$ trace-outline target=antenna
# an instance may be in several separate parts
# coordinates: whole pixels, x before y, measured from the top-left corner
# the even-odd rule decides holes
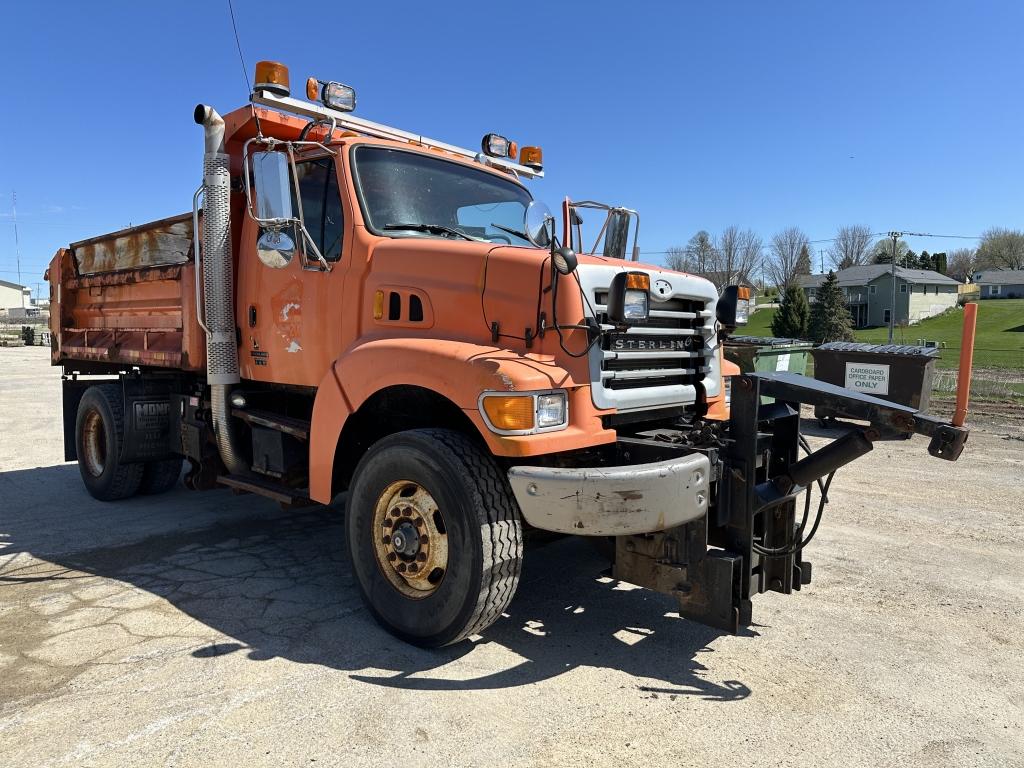
[[[253,91],[248,76],[248,71],[243,54],[236,23],[232,0],[227,0],[232,27],[243,73],[246,84],[248,97],[252,110],[257,130],[257,134],[262,136],[262,132],[259,119],[252,98]]]
[[[21,294],[21,305],[23,310],[25,308],[24,301],[24,292],[21,284],[20,255],[20,244],[17,224],[16,205],[16,191],[12,191],[12,211],[14,230],[16,249],[16,258],[17,280]]]

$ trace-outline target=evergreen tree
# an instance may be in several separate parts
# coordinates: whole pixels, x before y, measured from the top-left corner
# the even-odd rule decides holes
[[[821,287],[818,289],[816,301],[810,310],[809,331],[811,339],[817,344],[835,341],[852,341],[854,337],[852,331],[852,319],[846,305],[845,299],[834,272],[830,271]]]
[[[796,285],[791,285],[785,291],[782,301],[771,322],[771,330],[774,337],[787,338],[807,338],[810,309],[804,290]]]
[[[805,243],[800,250],[794,274],[799,275],[807,275],[812,274],[812,265],[810,253],[807,245]]]

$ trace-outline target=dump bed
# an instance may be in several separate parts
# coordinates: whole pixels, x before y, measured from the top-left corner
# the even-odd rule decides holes
[[[193,219],[188,213],[71,244],[56,253],[45,276],[51,287],[52,364],[65,364],[88,361],[130,366],[146,366],[198,371],[205,367],[205,336],[196,316],[195,263],[193,251]]]

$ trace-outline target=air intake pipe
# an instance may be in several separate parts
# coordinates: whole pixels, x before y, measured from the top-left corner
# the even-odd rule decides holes
[[[210,106],[197,105],[194,112],[194,121],[204,127],[205,143],[203,178],[202,274],[207,338],[207,381],[211,389],[211,412],[216,440],[220,456],[228,471],[233,474],[248,474],[247,462],[240,457],[231,419],[229,397],[231,387],[239,382],[239,371],[234,308],[233,275],[230,223],[230,156],[225,152],[224,137],[225,128],[223,118]]]

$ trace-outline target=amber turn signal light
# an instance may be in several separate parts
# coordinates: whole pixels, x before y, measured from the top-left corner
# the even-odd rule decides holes
[[[625,278],[625,288],[629,289],[650,290],[650,279],[649,274],[637,272],[628,272]]]
[[[535,412],[533,397],[521,396],[490,395],[482,398],[483,408],[490,423],[495,429],[508,431],[529,430],[534,428]]]

